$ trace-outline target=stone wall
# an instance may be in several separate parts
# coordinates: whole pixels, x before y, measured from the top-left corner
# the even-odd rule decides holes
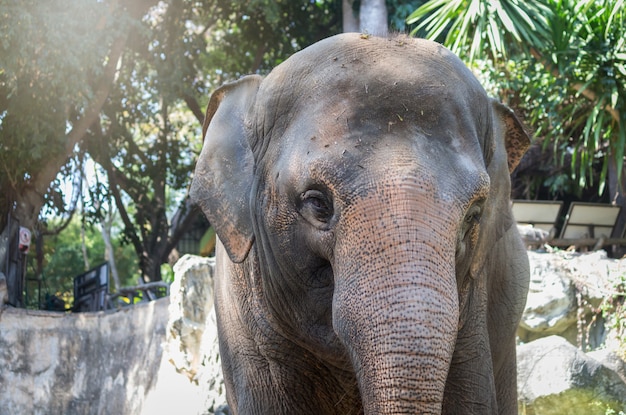
[[[67,313],[38,311],[10,308],[0,309],[0,414],[109,414],[113,415],[140,414],[145,403],[156,384],[163,357],[162,344],[165,340],[165,333],[168,314],[169,297],[148,303],[140,304],[117,311],[90,313]]]

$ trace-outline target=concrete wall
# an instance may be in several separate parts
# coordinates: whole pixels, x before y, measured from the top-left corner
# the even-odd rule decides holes
[[[155,389],[163,356],[162,345],[165,341],[169,297],[152,302],[137,305],[117,311],[90,313],[58,313],[9,308],[0,309],[0,414],[75,414],[120,415],[141,413],[149,392]]]

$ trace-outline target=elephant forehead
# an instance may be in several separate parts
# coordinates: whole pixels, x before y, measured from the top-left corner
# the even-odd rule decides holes
[[[471,73],[459,58],[444,47],[432,41],[404,36],[398,36],[390,38],[369,37],[365,38],[354,33],[349,33],[331,37],[314,44],[293,55],[273,70],[273,76],[280,77],[288,74],[298,82],[300,78],[325,78],[341,69],[348,74],[354,69],[362,70],[373,67],[378,71],[387,70],[390,74],[404,77],[408,74],[419,72],[428,73],[430,69],[434,78],[448,78],[452,75],[457,74],[463,78],[473,78]]]
[[[454,136],[460,131],[472,137],[484,136],[488,107],[486,94],[478,82],[458,58],[442,47],[427,41],[403,37],[396,40],[375,38],[364,39],[354,34],[346,34],[322,41],[296,54],[273,70],[262,83],[257,100],[257,122],[259,136],[281,137],[304,114],[330,137],[345,136],[345,129],[372,133],[377,130],[381,132],[402,131],[408,128],[420,130],[426,134]],[[304,128],[299,122],[297,129]]]
[[[269,175],[283,192],[290,193],[286,189],[295,188],[301,192],[310,187],[322,186],[348,199],[355,196],[376,193],[387,186],[380,187],[381,178],[388,178],[387,185],[402,184],[406,180],[418,180],[434,194],[439,194],[440,200],[452,200],[476,193],[475,187],[489,186],[489,181],[481,154],[460,147],[459,140],[449,145],[443,144],[443,140],[436,140],[418,133],[410,135],[385,132],[371,137],[350,134],[346,128],[345,135],[328,136],[307,134],[305,130],[292,130],[282,142],[276,155],[267,165]],[[391,178],[400,180],[395,183]]]
[[[290,98],[294,100],[324,97],[330,92],[334,95],[358,92],[376,94],[376,85],[387,90],[394,89],[394,95],[401,95],[405,89],[410,95],[416,88],[428,94],[429,89],[439,92],[446,91],[457,98],[468,95],[485,95],[483,88],[469,70],[456,56],[439,44],[430,41],[402,36],[391,38],[362,37],[357,34],[352,33],[334,36],[317,43],[295,54],[273,70],[266,79],[261,88],[261,95],[281,100]]]
[[[289,114],[288,124],[274,129],[269,147],[279,155],[296,158],[300,164],[309,160],[321,157],[328,160],[351,160],[357,165],[362,158],[372,158],[375,153],[379,161],[407,155],[412,159],[423,156],[455,163],[450,157],[457,158],[461,156],[483,162],[480,138],[484,133],[481,123],[459,105],[447,105],[442,108],[422,104],[428,99],[411,99],[399,100],[388,95],[371,97],[366,93],[354,97],[330,96],[323,100],[313,101],[308,105],[309,111],[300,111]],[[382,151],[388,147],[400,149],[400,152],[388,153]]]

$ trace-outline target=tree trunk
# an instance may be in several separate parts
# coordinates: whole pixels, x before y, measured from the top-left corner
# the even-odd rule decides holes
[[[361,3],[359,13],[359,24],[360,32],[367,33],[379,36],[386,36],[388,32],[388,26],[387,22],[388,16],[385,0],[362,0]]]
[[[343,0],[342,4],[343,24],[343,31],[346,33],[359,31],[359,20],[353,9],[353,0]]]
[[[105,246],[105,258],[109,263],[112,278],[115,286],[115,290],[119,290],[121,287],[119,276],[116,265],[113,245],[112,244],[110,234],[112,218],[112,214],[110,212],[107,219],[102,219],[100,223],[101,228],[101,232]]]
[[[46,164],[30,182],[18,190],[13,204],[9,206],[8,213],[13,215],[20,225],[30,229],[34,229],[40,212],[45,203],[45,198],[51,183],[56,177],[61,169],[66,163],[69,157],[74,151],[76,145],[82,141],[88,129],[98,117],[108,96],[116,75],[118,62],[124,50],[128,36],[127,32],[113,41],[99,84],[94,87],[94,95],[90,105],[85,108],[82,117],[72,125],[72,128],[66,137],[65,151],[56,157],[48,159]],[[124,7],[133,18],[139,19],[157,2],[153,0],[141,0]],[[0,270],[4,270],[6,266],[7,238],[8,230],[2,229],[2,236],[0,240]]]

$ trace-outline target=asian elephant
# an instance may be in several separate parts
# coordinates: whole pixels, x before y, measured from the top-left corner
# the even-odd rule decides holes
[[[215,299],[221,355],[229,405],[235,414],[517,414],[515,332],[526,299],[529,275],[527,255],[510,210],[510,176],[529,144],[529,137],[512,111],[490,98],[468,68],[452,53],[434,42],[402,36],[383,38],[357,34],[343,34],[325,39],[293,55],[263,78],[253,74],[218,89],[210,99],[203,128],[204,142],[191,187],[191,195],[218,233]]]

